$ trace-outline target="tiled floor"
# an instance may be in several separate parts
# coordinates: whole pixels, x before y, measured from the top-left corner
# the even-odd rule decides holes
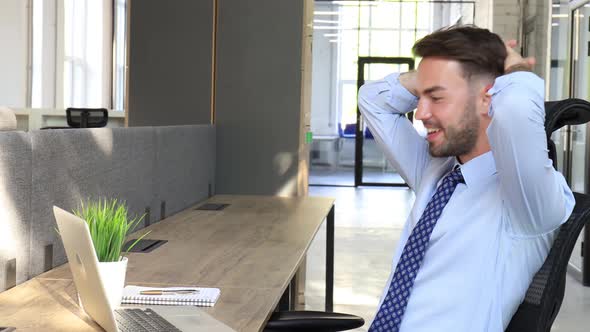
[[[391,268],[390,261],[402,227],[413,203],[413,195],[408,189],[392,188],[314,187],[310,187],[310,196],[327,196],[336,198],[335,223],[335,283],[334,310],[362,316],[366,322],[365,326],[355,331],[366,331],[375,313],[379,298],[384,287]],[[565,299],[552,331],[557,332],[590,332],[590,288],[584,287],[568,275]],[[323,310],[325,278],[325,228],[319,232],[310,249],[307,262],[306,308],[310,310]]]

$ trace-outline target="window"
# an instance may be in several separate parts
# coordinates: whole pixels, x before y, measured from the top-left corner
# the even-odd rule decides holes
[[[319,128],[318,124],[326,123],[340,125],[341,130],[348,124],[356,124],[357,95],[357,61],[359,56],[390,57],[413,57],[411,49],[416,40],[439,28],[458,22],[473,23],[475,6],[473,2],[457,3],[444,3],[433,1],[418,1],[411,0],[403,2],[343,1],[326,2],[322,1],[316,2],[314,21],[314,32],[317,36],[314,41],[314,51],[323,50],[315,53],[314,62],[326,62],[331,60],[335,65],[333,76],[324,79],[336,81],[331,97],[335,99],[329,104],[336,106],[336,112],[328,113],[335,118],[320,123],[312,114],[312,131],[323,135],[335,134],[339,131],[335,126]],[[389,66],[370,66],[367,73],[369,80],[382,78],[392,70]],[[327,55],[332,59],[317,59]],[[311,98],[327,98],[315,95]]]
[[[114,54],[113,81],[113,104],[112,108],[115,110],[124,111],[124,100],[126,77],[126,53],[127,15],[127,0],[115,0],[114,23],[114,27],[115,31],[114,36],[114,46],[115,50]]]
[[[124,107],[126,44],[126,14],[127,0],[57,0],[53,1],[33,0],[33,8],[31,17],[33,34],[31,96],[32,108],[101,107],[123,111]]]
[[[110,103],[110,76],[111,42],[112,38],[111,31],[111,11],[109,7],[104,5],[104,1],[80,0],[63,0],[63,101],[63,107],[108,107]]]

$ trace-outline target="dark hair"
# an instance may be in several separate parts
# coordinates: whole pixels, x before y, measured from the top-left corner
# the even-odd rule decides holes
[[[455,26],[446,27],[426,36],[414,44],[412,51],[416,56],[425,57],[440,57],[457,61],[461,64],[465,78],[469,79],[473,76],[490,76],[494,78],[501,76],[504,72],[504,64],[507,53],[505,44],[499,36],[486,29],[479,28],[473,25],[453,25]]]

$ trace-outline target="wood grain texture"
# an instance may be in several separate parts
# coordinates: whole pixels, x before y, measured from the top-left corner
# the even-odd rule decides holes
[[[195,211],[196,205],[138,232],[135,236],[151,230],[147,238],[169,240],[166,244],[147,254],[133,253],[128,255],[129,259],[126,284],[153,285],[192,285],[221,288],[221,298],[214,308],[204,309],[212,316],[238,331],[261,331],[301,262],[319,227],[335,201],[327,198],[297,197],[289,198],[258,196],[236,196],[218,195],[208,200],[209,203],[229,203],[228,207],[221,211]],[[43,274],[31,281],[8,292],[0,294],[0,319],[7,312],[4,304],[9,302],[17,306],[26,306],[29,313],[47,311],[57,312],[54,319],[66,321],[76,327],[86,324],[90,330],[94,327],[80,317],[87,317],[79,310],[74,301],[56,300],[47,287],[54,289],[54,293],[68,285],[72,285],[69,268],[66,264]],[[18,327],[27,325],[53,324],[53,319],[39,320],[37,316],[29,314],[19,314],[5,321],[0,320],[4,324],[11,322]],[[18,292],[26,292],[32,299],[22,303],[22,296],[17,296]],[[40,289],[36,283],[51,285]]]
[[[35,278],[0,294],[0,321],[3,326],[15,326],[19,332],[24,331],[99,331],[102,329],[78,306],[77,294],[73,280],[47,280]]]

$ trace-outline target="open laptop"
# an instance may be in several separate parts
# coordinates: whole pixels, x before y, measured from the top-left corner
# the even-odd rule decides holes
[[[54,206],[54,213],[80,300],[86,313],[108,332],[125,331],[141,332],[146,331],[210,331],[229,332],[233,330],[198,308],[193,306],[151,306],[116,308],[110,307],[98,269],[98,262],[87,224],[84,220],[64,210]]]

